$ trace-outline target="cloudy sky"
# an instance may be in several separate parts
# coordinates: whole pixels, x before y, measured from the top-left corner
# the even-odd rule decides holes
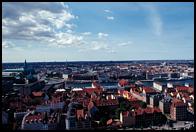
[[[68,61],[97,60],[121,60],[172,59],[193,59],[194,53],[194,8],[193,3],[118,3],[95,3],[75,3],[66,2],[64,3],[33,3],[27,2],[29,3],[4,3],[2,5],[2,56],[3,62],[22,62],[26,59],[29,61],[64,61],[67,59]]]

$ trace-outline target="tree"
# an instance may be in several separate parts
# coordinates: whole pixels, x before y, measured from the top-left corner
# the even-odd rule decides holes
[[[123,100],[125,101],[120,102],[120,108],[122,109],[129,110],[129,109],[131,106],[130,102],[127,100]]]
[[[142,108],[146,108],[147,106],[148,105],[144,102],[142,101],[141,100],[140,105]]]
[[[100,120],[100,125],[104,125],[102,126],[106,125],[107,119],[106,117],[102,117]]]
[[[41,99],[39,98],[34,98],[36,99],[32,99],[29,103],[29,104],[34,105],[42,104],[41,103]]]
[[[120,110],[124,111],[125,109],[126,111],[126,106],[125,102],[121,102],[120,105]]]
[[[120,118],[120,113],[121,109],[119,108],[118,107],[115,111],[115,118]]]

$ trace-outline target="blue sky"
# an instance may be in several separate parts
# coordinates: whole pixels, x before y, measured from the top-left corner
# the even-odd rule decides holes
[[[47,3],[10,3],[3,3],[2,5],[3,9],[2,10],[2,56],[3,62],[23,62],[25,58],[29,61],[65,61],[66,59],[69,61],[80,61],[87,60],[91,61],[104,60],[137,60],[160,59],[194,59],[194,8],[193,3],[174,3],[156,3],[132,2],[128,3],[122,2],[112,3],[106,2],[102,3],[98,2],[88,3],[73,2]]]

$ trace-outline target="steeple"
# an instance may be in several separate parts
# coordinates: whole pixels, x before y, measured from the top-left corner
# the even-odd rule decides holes
[[[24,69],[25,70],[27,70],[27,63],[25,58]]]

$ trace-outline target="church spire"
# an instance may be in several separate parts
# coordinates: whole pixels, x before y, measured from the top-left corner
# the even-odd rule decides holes
[[[27,67],[27,63],[25,58],[24,68],[26,71]]]

